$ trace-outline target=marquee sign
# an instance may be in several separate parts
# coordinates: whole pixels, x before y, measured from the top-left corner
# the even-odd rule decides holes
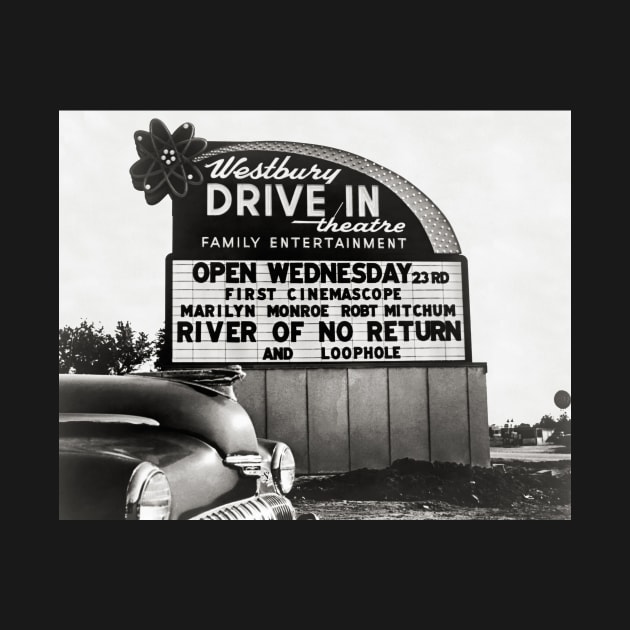
[[[149,132],[135,132],[136,145],[140,159],[130,168],[134,186],[145,193],[147,202],[154,205],[169,193],[173,202],[173,252],[166,259],[166,336],[173,367],[201,367],[229,363],[250,365],[297,364],[332,366],[346,363],[413,364],[420,362],[471,361],[467,262],[447,218],[427,196],[399,175],[365,158],[329,147],[287,142],[218,143],[194,137],[194,127],[186,122],[171,135],[162,122],[153,119]]]

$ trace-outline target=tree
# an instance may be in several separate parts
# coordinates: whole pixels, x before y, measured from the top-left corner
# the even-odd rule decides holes
[[[166,351],[166,337],[165,328],[163,327],[158,330],[155,343],[155,353],[156,359],[154,362],[154,368],[159,371],[162,371],[168,367],[168,357]]]
[[[547,429],[555,429],[556,425],[556,422],[551,415],[545,414],[541,419],[541,421],[534,426],[537,427]]]
[[[113,336],[104,332],[103,326],[97,327],[83,319],[78,327],[66,326],[59,330],[59,373],[68,373],[72,370],[84,374],[127,374],[147,360],[153,355],[154,345],[145,333],[133,331],[129,323],[118,322]]]
[[[571,434],[571,420],[568,416],[566,412],[563,412],[558,418],[556,428],[558,432],[562,432],[565,434]]]
[[[128,321],[125,325],[122,321],[118,321],[115,332],[114,345],[115,351],[112,359],[113,361],[112,370],[114,374],[127,374],[153,356],[154,344],[150,342],[148,336],[143,332],[134,333]]]
[[[113,351],[111,336],[104,333],[102,325],[99,329],[93,324],[83,320],[77,328],[66,326],[59,330],[59,373],[68,373],[72,369],[79,373],[92,374],[104,374],[108,373]]]

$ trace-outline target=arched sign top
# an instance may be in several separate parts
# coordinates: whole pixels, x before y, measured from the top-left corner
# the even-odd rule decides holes
[[[256,151],[286,153],[321,159],[361,173],[377,181],[381,185],[394,193],[416,216],[428,238],[435,254],[461,254],[461,248],[452,226],[444,214],[430,198],[409,181],[383,166],[353,153],[321,145],[292,142],[266,141],[253,141],[225,145],[203,153],[193,159],[194,164],[205,162],[210,158],[229,153]]]
[[[166,350],[170,366],[190,368],[236,363],[266,367],[281,364],[323,367],[342,364],[413,365],[472,361],[467,263],[451,225],[439,208],[415,185],[385,167],[356,154],[322,145],[280,141],[220,142],[197,137],[192,123],[183,123],[172,134],[160,120],[152,120],[148,130],[133,134],[139,159],[130,168],[132,183],[152,206],[168,195],[172,199],[173,245],[166,262]]]

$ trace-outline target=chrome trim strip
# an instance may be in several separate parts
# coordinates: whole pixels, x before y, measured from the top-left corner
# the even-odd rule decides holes
[[[251,455],[229,455],[225,457],[224,464],[231,467],[237,468],[242,475],[249,477],[260,477],[262,474],[262,457],[259,455],[249,454]]]
[[[104,423],[121,423],[139,425],[160,426],[159,422],[153,419],[147,417],[125,414],[111,414],[89,413],[63,412],[59,414],[59,423],[81,422]]]

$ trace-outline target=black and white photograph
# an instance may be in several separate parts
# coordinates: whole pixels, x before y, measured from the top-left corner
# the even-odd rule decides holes
[[[60,109],[59,114],[59,520],[571,520],[571,110],[91,110]]]

